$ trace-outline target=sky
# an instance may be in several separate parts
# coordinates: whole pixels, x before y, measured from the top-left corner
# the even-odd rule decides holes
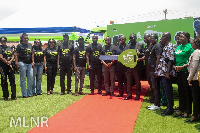
[[[156,21],[164,19],[164,15],[163,10],[167,9],[167,19],[174,19],[191,16],[194,17],[200,17],[200,7],[199,9],[200,1],[198,0],[167,0],[166,2],[159,0],[125,0],[121,1],[117,0],[100,0],[98,1],[92,0],[37,0],[0,0],[0,28],[17,28],[24,27],[22,28],[37,27],[70,27],[75,26],[87,29],[90,29],[99,26],[105,26],[111,23],[109,22],[113,20],[115,24],[132,23],[137,22],[152,21]]]

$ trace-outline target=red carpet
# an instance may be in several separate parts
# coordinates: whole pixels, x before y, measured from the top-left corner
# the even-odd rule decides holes
[[[132,133],[142,102],[145,95],[149,86],[146,81],[142,81],[142,87],[140,100],[136,101],[130,100],[125,101],[121,98],[106,96],[96,95],[98,94],[92,95],[88,95],[84,97],[76,102],[72,104],[52,117],[48,119],[48,127],[44,126],[44,127],[39,126],[34,128],[29,131],[29,133],[123,133],[121,132],[128,133]],[[135,88],[133,91],[133,99],[135,96]],[[116,90],[114,94],[119,94]]]

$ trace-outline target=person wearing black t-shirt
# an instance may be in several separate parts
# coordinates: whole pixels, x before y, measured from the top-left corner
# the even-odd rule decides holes
[[[56,41],[53,39],[49,39],[48,43],[48,47],[45,49],[44,54],[44,62],[45,70],[47,73],[47,95],[54,94],[53,90],[55,82],[56,73],[57,73],[58,57],[58,49],[59,48],[55,47]]]
[[[34,56],[32,50],[32,44],[27,42],[29,39],[27,34],[25,33],[23,33],[21,37],[22,43],[18,44],[16,50],[15,56],[15,60],[16,68],[19,69],[20,77],[20,84],[23,98],[27,98],[32,96],[32,92],[33,76],[34,58]],[[26,76],[27,78],[27,90],[26,87]]]
[[[127,68],[126,72],[127,84],[127,94],[126,98],[123,99],[126,100],[132,99],[132,87],[133,79],[134,79],[136,86],[136,96],[134,100],[139,100],[140,96],[141,88],[140,78],[141,80],[140,71],[141,69],[139,68],[143,67],[143,61],[138,61],[136,66],[133,68]],[[132,33],[129,37],[131,44],[130,42],[129,49],[135,49],[139,58],[142,57],[143,57],[144,53],[144,48],[143,44],[137,42],[136,39],[137,39],[136,34]]]
[[[101,61],[103,65],[102,71],[104,76],[104,83],[106,91],[106,93],[103,93],[102,96],[108,96],[106,95],[116,96],[114,95],[115,79],[115,64],[114,66],[115,61],[114,60],[110,61],[112,60],[101,60]],[[106,45],[104,46],[103,46],[101,55],[112,55],[113,53],[113,51],[115,47],[115,45],[111,45],[111,39],[110,37],[106,37],[105,40]],[[110,85],[110,81],[111,83],[111,88]]]
[[[102,45],[97,43],[98,39],[98,36],[96,35],[95,34],[92,38],[93,43],[88,46],[86,50],[87,67],[88,71],[89,69],[90,85],[91,93],[89,94],[93,95],[94,93],[94,87],[95,73],[97,74],[98,84],[98,90],[97,94],[101,94],[102,92],[101,93],[102,85],[102,67],[101,60],[99,58],[100,54],[102,50]]]
[[[150,74],[152,85],[152,89],[154,89],[154,93],[155,97],[154,104],[150,106],[148,106],[148,109],[151,110],[160,110],[160,102],[161,98],[160,93],[160,81],[159,77],[155,77],[155,71],[157,70],[158,64],[159,64],[162,53],[162,46],[159,42],[158,44],[158,36],[157,34],[153,34],[151,35],[150,36],[150,45],[154,45],[153,46],[152,48],[148,59],[149,69],[148,69]]]
[[[126,73],[126,66],[124,66],[121,62],[117,61],[116,64],[116,71],[117,75],[118,83],[119,94],[115,97],[123,97],[124,92],[123,91],[123,83],[125,83],[127,89],[127,81],[125,71]],[[113,51],[113,55],[119,55],[124,51],[128,49],[129,49],[129,45],[128,45],[124,42],[126,41],[126,37],[125,36],[121,36],[119,40],[120,40],[120,45],[117,45]]]
[[[0,39],[0,41],[2,45],[0,47],[0,64],[2,67],[5,75],[5,79],[3,81],[3,77],[1,75],[1,85],[2,87],[4,100],[10,100],[8,99],[9,95],[8,88],[7,77],[8,75],[9,79],[11,88],[12,95],[11,93],[11,99],[16,100],[17,100],[16,95],[16,88],[14,72],[11,64],[14,58],[14,53],[13,55],[11,47],[6,45],[7,39],[6,37],[2,36]]]
[[[73,65],[73,54],[74,46],[68,43],[69,37],[68,35],[63,35],[63,37],[64,43],[61,43],[58,47],[58,63],[59,61],[58,69],[60,69],[60,81],[61,91],[60,95],[66,94],[65,93],[65,75],[67,71],[67,94],[71,94],[72,96],[71,87],[71,80]]]
[[[33,48],[34,60],[35,62],[33,70],[33,81],[32,92],[34,96],[41,95],[42,95],[41,84],[42,80],[43,66],[44,55],[43,52],[40,39],[35,39]],[[35,76],[36,78],[36,93],[35,90]]]
[[[148,33],[144,35],[144,42],[147,43],[144,49],[144,56],[142,58],[138,58],[139,62],[140,61],[146,60],[145,61],[146,75],[148,83],[149,83],[151,90],[151,97],[152,98],[148,99],[150,103],[154,103],[155,98],[154,91],[152,88],[152,84],[151,79],[149,72],[149,66],[148,61],[149,55],[153,46],[154,45],[150,45],[150,33],[149,35]]]
[[[84,95],[84,93],[82,91],[83,86],[84,82],[85,75],[86,71],[86,49],[84,45],[84,39],[81,35],[78,40],[78,42],[79,46],[74,49],[73,56],[73,62],[75,74],[75,96],[78,96],[80,93],[80,95]],[[80,84],[79,93],[78,90],[78,84],[80,78]]]

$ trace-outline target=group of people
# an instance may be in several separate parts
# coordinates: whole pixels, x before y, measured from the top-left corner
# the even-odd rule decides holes
[[[177,77],[177,81],[179,96],[179,103],[178,112],[174,115],[177,117],[188,118],[192,112],[192,100],[193,102],[193,114],[191,118],[188,122],[193,122],[199,120],[200,114],[200,104],[199,85],[200,85],[198,76],[200,68],[199,62],[200,60],[200,37],[195,38],[190,44],[190,34],[186,32],[180,33],[175,39],[179,42],[175,45],[171,43],[171,34],[168,32],[163,33],[159,43],[158,42],[158,36],[155,34],[150,35],[145,33],[144,40],[147,44],[145,48],[145,55],[137,60],[145,60],[146,66],[146,70],[147,78],[151,88],[151,97],[148,101],[155,103],[147,108],[150,110],[160,110],[160,102],[161,98],[167,102],[167,108],[160,115],[172,115],[174,112],[174,100],[173,89],[172,84],[173,78]],[[166,97],[166,99],[163,98]]]
[[[198,76],[200,67],[199,63],[200,53],[200,37],[195,38],[190,45],[190,34],[186,32],[181,33],[177,35],[176,39],[178,43],[175,45],[171,43],[171,35],[169,32],[165,32],[158,43],[158,34],[144,34],[144,40],[146,46],[136,41],[137,37],[133,32],[129,37],[130,44],[126,44],[126,36],[119,36],[119,45],[116,46],[111,44],[111,39],[109,36],[105,38],[106,45],[103,46],[97,42],[99,37],[95,35],[92,38],[92,42],[87,48],[84,44],[84,39],[81,35],[78,39],[78,46],[74,48],[74,46],[68,42],[69,38],[67,34],[63,35],[63,42],[57,48],[55,39],[49,39],[47,48],[43,51],[40,39],[35,39],[33,47],[28,41],[29,39],[26,33],[22,33],[20,44],[18,44],[15,52],[8,46],[6,44],[7,38],[3,36],[0,39],[1,44],[0,49],[0,64],[4,73],[1,78],[1,82],[4,100],[9,100],[7,77],[8,74],[12,92],[11,99],[16,100],[16,90],[13,62],[19,71],[20,77],[20,85],[23,98],[26,98],[38,95],[42,95],[41,85],[43,69],[47,72],[47,95],[54,94],[53,90],[57,71],[60,70],[60,81],[61,91],[60,95],[64,95],[67,90],[67,94],[72,94],[71,89],[71,83],[72,69],[75,73],[75,96],[84,95],[82,91],[86,70],[86,65],[89,72],[91,95],[94,95],[94,88],[95,74],[97,75],[98,85],[98,90],[97,94],[102,94],[102,96],[115,96],[114,92],[115,82],[115,75],[117,75],[119,93],[115,97],[123,97],[124,93],[128,95],[122,100],[127,100],[132,99],[132,86],[136,84],[136,96],[134,100],[140,100],[141,84],[141,72],[144,68],[144,61],[145,59],[146,76],[151,89],[151,97],[148,102],[155,103],[147,108],[150,110],[159,110],[161,98],[167,105],[167,109],[161,115],[172,115],[174,112],[173,106],[174,106],[172,81],[174,77],[177,77],[177,81],[179,94],[179,110],[175,117],[183,116],[181,117],[186,118],[192,113],[192,99],[193,101],[193,115],[189,121],[192,122],[199,119],[200,115],[200,101]],[[127,49],[135,49],[138,57],[137,65],[133,68],[129,68],[124,65],[118,60],[99,60],[100,55],[119,55]],[[103,71],[104,82],[106,93],[102,93],[102,73]],[[67,72],[67,88],[65,91],[65,76]],[[80,88],[77,87],[80,80]],[[127,87],[125,93],[123,87]],[[26,76],[27,78],[27,88],[26,85]]]

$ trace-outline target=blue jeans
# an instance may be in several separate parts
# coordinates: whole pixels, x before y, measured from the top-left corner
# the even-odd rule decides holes
[[[165,93],[167,98],[168,104],[168,105],[167,109],[168,113],[173,113],[174,112],[173,105],[174,107],[174,102],[173,95],[174,97],[173,93],[172,80],[172,76],[170,79],[166,79],[163,75],[161,78],[162,78],[162,81]]]
[[[23,96],[30,96],[32,95],[32,91],[33,77],[33,73],[32,64],[27,64],[22,62],[18,62],[19,67],[20,71],[19,70],[20,78],[20,84],[22,95]],[[27,90],[26,87],[26,75],[27,77]]]
[[[36,93],[41,93],[42,93],[41,86],[42,78],[43,68],[43,64],[41,63],[35,63],[33,70],[33,81],[32,90],[32,94],[34,94],[35,92],[35,76],[36,78]]]

